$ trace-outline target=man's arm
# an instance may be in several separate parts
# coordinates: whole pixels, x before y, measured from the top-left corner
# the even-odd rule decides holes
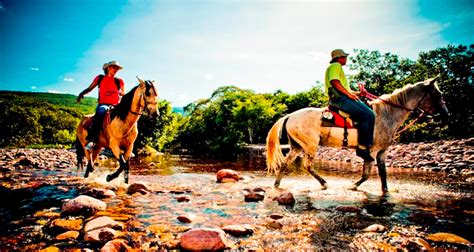
[[[97,80],[97,79],[96,77],[92,83],[91,83],[89,87],[82,91],[79,95],[77,99],[77,103],[78,103],[84,98],[84,94],[85,95],[91,91],[98,85]]]
[[[330,81],[331,86],[348,97],[349,98],[353,100],[358,100],[358,97],[356,95],[349,91],[344,88],[341,83],[338,79],[334,79]]]

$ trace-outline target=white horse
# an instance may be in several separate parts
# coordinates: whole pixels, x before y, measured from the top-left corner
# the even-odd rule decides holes
[[[280,185],[281,179],[285,170],[301,155],[303,159],[303,167],[320,182],[322,189],[326,189],[327,183],[312,167],[315,156],[319,145],[335,147],[341,147],[343,140],[343,128],[327,127],[322,127],[322,115],[325,108],[303,108],[279,119],[269,131],[266,142],[267,152],[267,167],[269,172],[275,172],[277,176],[274,184],[276,188]],[[386,178],[386,150],[392,144],[396,131],[407,118],[411,111],[419,108],[430,114],[437,112],[447,116],[448,111],[442,98],[442,94],[437,86],[436,77],[414,84],[409,84],[400,89],[395,90],[392,94],[382,96],[371,103],[375,115],[374,143],[370,150],[371,156],[376,158],[383,193],[388,193]],[[368,179],[373,162],[364,162],[362,176],[350,189],[356,190],[362,183]],[[281,153],[280,140],[283,130],[287,132],[290,145],[290,152],[285,156]],[[348,129],[348,148],[354,148],[358,145],[357,134],[357,129]]]

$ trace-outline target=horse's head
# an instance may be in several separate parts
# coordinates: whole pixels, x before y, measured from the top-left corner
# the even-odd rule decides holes
[[[159,113],[157,106],[158,98],[158,93],[154,85],[154,81],[145,80],[147,81],[145,81],[141,80],[137,75],[137,79],[139,80],[139,88],[141,95],[140,105],[148,115],[148,116],[155,118],[159,115]]]
[[[440,113],[443,119],[447,118],[449,115],[449,113],[445,103],[442,97],[442,93],[439,89],[437,82],[440,76],[439,75],[435,77],[424,81],[423,88],[425,92],[424,97],[421,101],[419,107],[425,111],[431,114]]]

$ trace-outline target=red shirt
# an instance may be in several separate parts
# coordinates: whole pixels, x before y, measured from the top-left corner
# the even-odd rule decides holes
[[[117,105],[120,101],[121,97],[115,81],[115,77],[105,76],[104,76],[99,84],[99,98],[98,103],[100,104],[113,105]],[[124,88],[124,83],[122,79],[118,77],[120,84],[120,89],[123,90]],[[97,83],[99,76],[95,76],[94,83]]]

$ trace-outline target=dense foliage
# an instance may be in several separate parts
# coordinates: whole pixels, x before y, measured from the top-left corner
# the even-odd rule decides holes
[[[320,107],[327,105],[327,98],[323,90],[323,83],[317,82],[315,86],[306,91],[291,95],[280,90],[263,94],[233,86],[219,87],[210,97],[188,104],[184,109],[171,107],[169,101],[161,100],[158,104],[160,115],[156,120],[143,116],[138,122],[139,134],[135,147],[140,148],[149,146],[161,151],[170,150],[185,150],[194,154],[228,157],[235,156],[242,145],[264,143],[268,131],[275,121],[284,115],[308,106]],[[452,116],[448,120],[447,125],[425,118],[401,135],[399,141],[403,142],[472,137],[474,133],[473,79],[474,71],[474,45],[468,46],[449,46],[421,53],[416,61],[403,58],[393,54],[366,50],[355,50],[355,55],[350,57],[348,67],[357,74],[349,77],[351,84],[364,81],[369,92],[379,95],[388,93],[409,83],[414,83],[440,74],[442,80],[439,85]],[[87,98],[79,104],[75,103],[76,97],[71,95],[36,93],[6,92],[0,91],[0,133],[0,147],[10,147],[59,144],[68,145],[74,141],[76,125],[85,114],[93,112],[96,105],[95,99]]]

